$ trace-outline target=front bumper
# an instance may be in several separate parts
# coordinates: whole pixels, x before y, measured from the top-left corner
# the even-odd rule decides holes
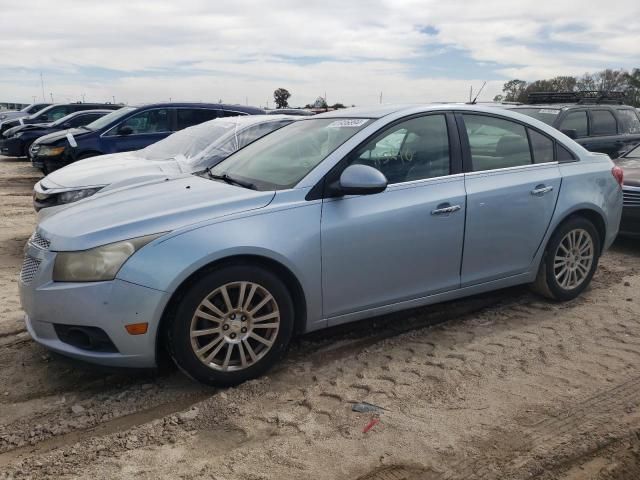
[[[10,138],[8,139],[0,140],[0,154],[6,156],[20,157],[25,155],[23,141],[19,138]]]
[[[46,347],[61,354],[97,364],[119,367],[150,368],[156,366],[156,341],[159,322],[169,296],[167,293],[117,279],[105,282],[65,283],[51,281],[55,253],[28,243],[25,261],[19,282],[20,300],[26,315],[25,319],[28,331],[34,340]],[[61,340],[55,330],[55,324],[98,328],[105,332],[118,352],[106,352],[79,348]],[[126,332],[125,324],[149,322],[148,332],[143,335],[131,335]]]

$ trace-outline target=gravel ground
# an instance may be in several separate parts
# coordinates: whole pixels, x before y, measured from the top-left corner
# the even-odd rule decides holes
[[[38,175],[26,162],[0,158],[0,478],[181,479],[339,479],[352,480],[471,479],[616,480],[640,477],[640,242],[620,241],[605,255],[590,289],[580,299],[564,304],[549,303],[521,287],[325,331],[296,340],[285,360],[266,377],[226,390],[213,390],[193,383],[174,370],[130,372],[93,367],[52,354],[32,342],[24,330],[16,283],[23,247],[35,224],[29,195]],[[382,409],[360,414],[351,410],[355,402],[368,402]]]

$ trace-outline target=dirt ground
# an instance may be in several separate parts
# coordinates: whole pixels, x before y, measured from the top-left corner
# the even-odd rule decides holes
[[[132,372],[100,369],[52,354],[32,342],[24,330],[16,283],[23,247],[35,224],[30,195],[37,173],[25,162],[0,158],[0,479],[50,478],[115,479],[332,479],[359,480],[470,479],[611,480],[640,479],[640,242],[620,241],[603,258],[591,287],[580,299],[564,304],[550,303],[520,288],[367,321],[297,339],[284,361],[266,377],[226,390],[215,390],[195,384],[174,370]],[[355,402],[368,402],[383,408],[376,412],[358,413],[351,410]]]

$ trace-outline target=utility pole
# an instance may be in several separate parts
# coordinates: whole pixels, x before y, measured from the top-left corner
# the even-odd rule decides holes
[[[43,75],[41,71],[40,73],[41,81],[42,95],[43,101],[47,101],[46,100],[44,89]]]
[[[382,104],[383,98],[383,93],[382,91],[380,92],[379,103]]]
[[[54,99],[53,94],[51,91],[50,94],[51,102],[54,103]]]
[[[112,96],[112,97],[113,104],[117,103],[115,101],[115,96]]]
[[[85,103],[85,95],[83,92],[82,97],[82,103]]]
[[[33,103],[37,102],[36,101],[36,96],[34,96],[36,95],[32,96],[33,100],[32,104]]]

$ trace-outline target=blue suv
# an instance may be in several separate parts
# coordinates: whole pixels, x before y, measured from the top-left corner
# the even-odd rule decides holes
[[[47,173],[79,160],[104,154],[138,150],[166,137],[175,131],[220,117],[256,114],[265,114],[264,110],[253,107],[219,104],[193,103],[161,103],[135,107],[124,107],[105,116],[81,128],[46,135],[35,141],[29,149],[29,153],[33,166]]]

